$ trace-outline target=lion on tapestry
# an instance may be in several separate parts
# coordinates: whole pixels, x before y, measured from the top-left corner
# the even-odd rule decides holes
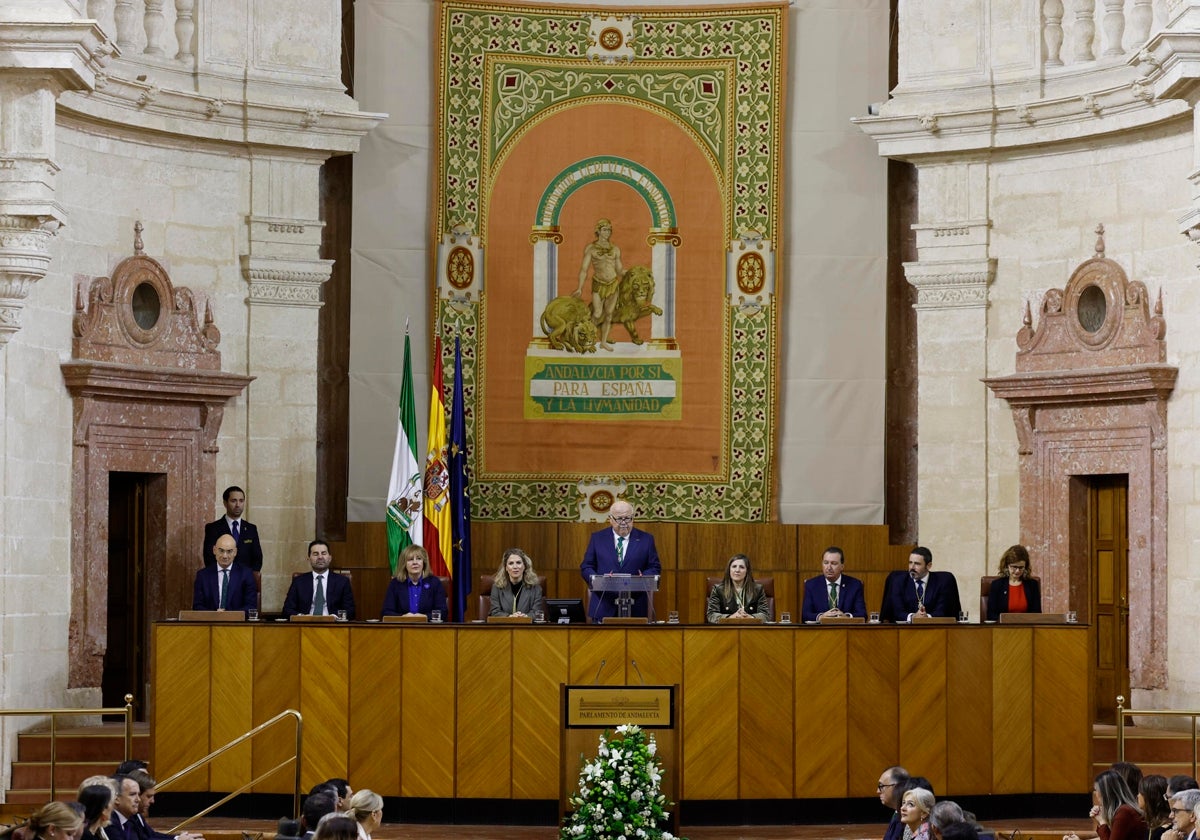
[[[599,339],[598,323],[594,318],[587,303],[574,295],[558,296],[548,304],[540,317],[540,324],[552,348],[577,353],[594,353]],[[661,315],[663,310],[652,303],[655,289],[655,281],[649,267],[635,266],[624,272],[618,286],[618,298],[612,321],[623,325],[628,332],[633,343],[639,345],[645,342],[636,329],[636,321],[649,314]]]

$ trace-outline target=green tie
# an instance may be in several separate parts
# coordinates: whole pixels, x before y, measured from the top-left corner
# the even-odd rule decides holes
[[[624,546],[625,536],[618,536],[617,545],[618,565],[623,567],[624,551]]]
[[[829,609],[837,609],[837,599],[838,587],[836,582],[830,584],[829,595]]]
[[[313,615],[323,615],[325,612],[325,595],[323,587],[323,575],[319,575],[316,580],[316,587],[313,602]]]

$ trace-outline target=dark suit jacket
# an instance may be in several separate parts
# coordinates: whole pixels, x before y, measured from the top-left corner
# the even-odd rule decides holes
[[[898,812],[894,812],[888,825],[884,835],[883,840],[901,840],[904,834],[904,830],[905,826],[900,821]]]
[[[151,828],[139,814],[130,821],[134,828],[137,840],[174,840],[174,836],[159,832]]]
[[[239,537],[235,562],[246,566],[253,571],[262,571],[263,557],[257,526],[242,519],[239,528]],[[217,540],[222,536],[231,534],[227,519],[223,516],[216,521],[206,524],[203,551],[204,564],[208,566],[216,564],[213,549]]]
[[[439,577],[430,575],[422,579],[420,586],[420,593],[417,612],[429,616],[433,610],[441,610],[444,621],[449,619],[446,593]],[[392,578],[386,591],[382,611],[383,616],[395,616],[409,613],[409,597],[407,580]]]
[[[653,536],[636,528],[632,529],[625,550],[623,564],[618,565],[613,528],[605,528],[592,533],[581,567],[581,575],[590,588],[592,575],[621,574],[640,575],[661,575],[661,568]],[[612,592],[599,593],[593,592],[590,599],[589,614],[592,621],[596,622],[617,613],[615,602],[618,593]],[[648,617],[648,604],[645,594],[635,595],[630,615]]]
[[[516,610],[532,617],[539,611],[544,613],[546,609],[545,600],[541,587],[536,584],[525,584],[521,589],[517,597]],[[502,616],[511,615],[514,611],[512,583],[502,589],[493,583],[490,595],[490,616]]]
[[[816,621],[819,615],[829,610],[828,583],[823,575],[806,580],[802,612],[802,621]],[[843,574],[840,580],[837,606],[843,611],[857,617],[866,618],[864,591],[862,582],[855,578]]]
[[[719,623],[722,617],[731,615],[737,611],[738,605],[736,597],[726,600],[722,584],[717,584],[711,591],[708,598],[706,608],[706,621],[711,624]],[[745,601],[744,609],[749,615],[760,618],[765,622],[771,620],[768,598],[765,593],[761,584],[754,582],[753,590]]]
[[[989,587],[988,606],[986,621],[998,621],[1001,613],[1008,612],[1008,602],[1009,582],[1007,576],[993,580]],[[1039,581],[1027,577],[1021,586],[1025,591],[1028,613],[1038,613],[1042,612],[1040,600],[1040,586]]]
[[[257,607],[257,590],[253,574],[247,567],[241,566],[235,562],[231,565],[229,575],[229,587],[227,595],[227,610],[245,610]],[[192,609],[216,611],[219,607],[220,585],[220,568],[215,564],[198,570],[195,577]]]
[[[909,615],[916,612],[918,607],[915,583],[906,570],[899,570],[888,575],[881,613],[881,621],[906,622]],[[961,609],[957,582],[952,572],[930,571],[924,595],[925,612],[932,617],[956,617]]]
[[[326,572],[325,587],[326,609],[328,614],[335,615],[340,610],[346,610],[348,620],[353,620],[356,615],[352,588],[347,577],[332,570]],[[309,571],[294,578],[285,599],[282,614],[285,619],[297,614],[304,615],[311,613],[314,591],[313,573]]]
[[[125,828],[122,828],[119,814],[114,810],[111,815],[110,822],[106,829],[109,840],[139,840],[136,824],[137,816],[135,816],[126,821]]]

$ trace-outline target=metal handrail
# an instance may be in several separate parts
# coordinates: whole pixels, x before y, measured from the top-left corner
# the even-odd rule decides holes
[[[125,719],[124,724],[124,760],[128,761],[132,755],[133,694],[125,694],[125,707],[32,709],[0,709],[0,716],[50,716],[50,800],[57,800],[56,773],[57,757],[56,744],[58,716],[67,715],[75,716],[88,715],[108,715],[123,714]]]
[[[1124,708],[1125,699],[1124,695],[1117,695],[1117,761],[1124,761],[1125,725],[1125,717],[1146,716],[1186,717],[1191,719],[1192,768],[1192,776],[1196,777],[1198,766],[1198,719],[1200,719],[1200,710],[1187,711],[1181,710],[1137,710]]]
[[[212,805],[170,829],[167,833],[173,835],[195,822],[251,787],[292,763],[295,765],[295,772],[293,796],[293,814],[298,818],[299,812],[301,769],[299,760],[302,744],[302,716],[297,710],[287,709],[217,749],[183,769],[173,774],[156,785],[156,791],[161,791],[171,783],[210,763],[216,758],[286,718],[291,716],[295,721],[295,751],[294,755],[230,793]]]

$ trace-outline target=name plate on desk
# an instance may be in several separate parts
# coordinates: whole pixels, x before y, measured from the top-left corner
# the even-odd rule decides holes
[[[753,616],[747,616],[745,617],[730,617],[722,619],[718,622],[721,625],[760,625],[764,623],[761,618]]]
[[[910,622],[912,624],[958,624],[956,617],[949,617],[921,616],[914,614]]]
[[[239,610],[214,611],[194,610],[180,610],[178,621],[209,622],[245,622],[245,614]]]
[[[846,616],[819,616],[818,623],[823,625],[828,624],[835,624],[839,625],[850,624],[862,624],[866,623],[866,619],[862,617]]]
[[[289,620],[293,622],[322,623],[336,622],[338,617],[331,615],[306,615],[296,614],[291,616]]]
[[[492,624],[531,624],[533,619],[529,616],[489,616],[487,618],[487,623]]]
[[[1000,613],[999,622],[1003,624],[1022,624],[1026,625],[1037,624],[1068,624],[1067,615],[1063,613]]]
[[[644,728],[673,728],[674,690],[672,686],[564,686],[565,728],[591,728],[635,724]]]
[[[425,624],[429,623],[428,617],[422,614],[415,615],[383,616],[382,623],[410,623]]]
[[[603,618],[602,626],[629,625],[639,625],[646,626],[649,622],[648,617],[625,617],[612,616]]]

